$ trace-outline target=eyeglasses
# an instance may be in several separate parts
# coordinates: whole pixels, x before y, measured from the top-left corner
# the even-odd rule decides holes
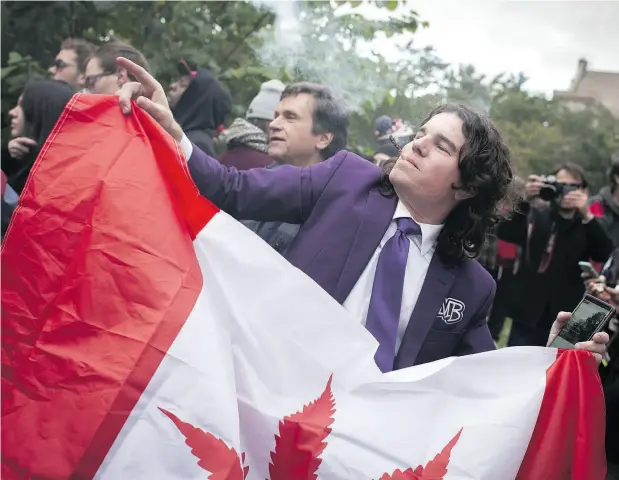
[[[114,75],[116,72],[105,71],[98,74],[92,75],[85,77],[84,83],[86,88],[90,90],[92,89],[100,78],[111,75]]]
[[[60,71],[68,67],[75,66],[77,66],[75,64],[71,64],[67,63],[60,59],[56,59],[53,64],[52,66],[57,70]]]

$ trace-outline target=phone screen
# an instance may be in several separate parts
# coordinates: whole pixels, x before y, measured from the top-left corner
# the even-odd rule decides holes
[[[597,301],[592,297],[586,295],[581,302],[573,312],[571,318],[551,344],[552,347],[563,348],[573,348],[576,343],[589,340],[600,328],[614,313],[614,308],[601,302]]]

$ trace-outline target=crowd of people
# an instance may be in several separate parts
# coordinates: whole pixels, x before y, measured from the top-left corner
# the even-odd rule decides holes
[[[328,86],[303,82],[286,85],[276,78],[262,84],[244,115],[227,123],[233,98],[211,71],[179,58],[178,77],[166,90],[150,75],[148,61],[135,47],[115,40],[97,47],[81,39],[69,39],[62,43],[47,80],[33,80],[26,85],[11,113],[11,139],[2,152],[2,232],[3,236],[36,158],[64,108],[75,93],[118,95],[121,108],[128,114],[133,98],[181,144],[194,180],[202,194],[243,223],[314,280],[366,326],[380,343],[375,359],[383,372],[453,356],[493,350],[507,318],[512,319],[509,346],[548,345],[557,333],[586,292],[619,307],[619,221],[619,162],[609,168],[608,186],[593,196],[582,168],[570,162],[521,181],[513,174],[509,149],[490,120],[464,105],[439,105],[415,130],[396,119],[381,115],[375,123],[376,151],[369,157],[347,151],[349,114],[345,104]],[[615,341],[619,324],[614,318],[603,332],[578,346],[598,355],[607,401],[607,456],[611,465],[619,462],[619,355]],[[600,274],[583,273],[578,262],[590,262]]]

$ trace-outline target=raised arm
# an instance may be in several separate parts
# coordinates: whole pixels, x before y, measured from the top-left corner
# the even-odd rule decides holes
[[[306,220],[317,200],[328,183],[347,156],[347,152],[340,152],[330,159],[310,167],[303,168],[284,165],[273,169],[260,168],[240,171],[233,167],[222,166],[216,159],[210,157],[193,145],[189,153],[187,146],[187,142],[184,138],[181,144],[188,159],[188,165],[193,179],[201,193],[220,208],[234,217],[241,220],[276,221],[299,224]]]
[[[328,161],[303,169],[286,165],[274,170],[258,169],[241,172],[233,168],[227,168],[191,144],[174,118],[168,104],[165,92],[161,84],[144,69],[127,59],[120,57],[116,59],[118,66],[126,69],[137,81],[125,83],[117,93],[121,110],[128,115],[131,111],[133,100],[156,121],[169,134],[180,143],[187,159],[191,174],[201,193],[223,210],[239,219],[250,219],[262,221],[282,221],[290,223],[302,223],[309,215],[314,205],[335,172],[346,159],[347,153],[342,151]]]

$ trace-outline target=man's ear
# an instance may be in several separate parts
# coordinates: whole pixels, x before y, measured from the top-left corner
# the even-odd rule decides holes
[[[330,132],[326,132],[319,134],[317,144],[316,142],[316,147],[319,151],[324,149],[330,144],[334,137],[334,134]]]
[[[76,86],[78,90],[84,88],[85,86],[85,74],[83,73],[79,73],[76,79]]]
[[[463,189],[459,188],[458,187],[455,191],[454,196],[457,201],[461,201],[472,198],[477,194],[475,192],[467,191]]]
[[[123,86],[126,83],[130,81],[128,73],[126,69],[122,68],[118,68],[116,72],[117,78],[117,83],[119,88]]]

